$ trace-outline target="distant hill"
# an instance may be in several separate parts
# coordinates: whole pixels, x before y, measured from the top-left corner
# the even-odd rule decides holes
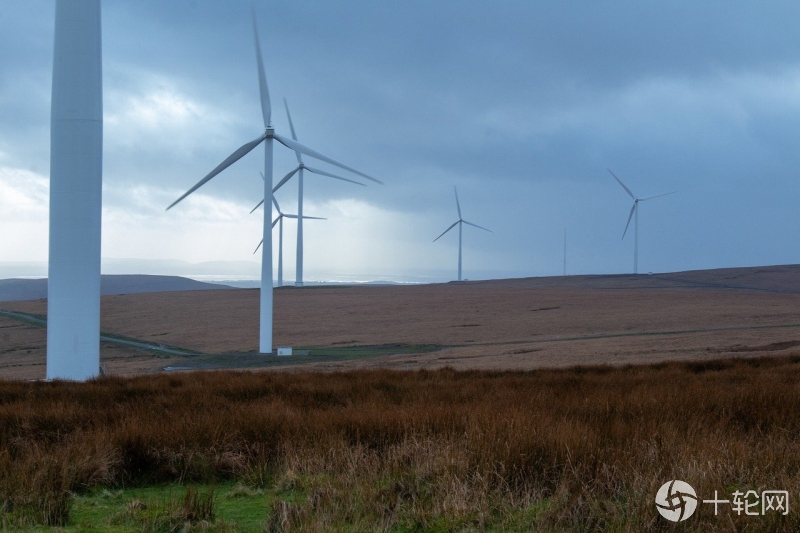
[[[628,290],[635,289],[649,290],[658,289],[688,289],[733,290],[791,294],[800,294],[800,264],[725,268],[677,272],[636,274],[601,274],[533,277],[484,280],[466,280],[462,282],[451,281],[450,284],[477,284],[490,286],[523,287],[550,289]]]
[[[108,295],[157,292],[194,291],[228,289],[233,288],[224,285],[201,282],[186,278],[175,276],[143,275],[102,275],[101,280],[101,295]],[[17,301],[43,299],[47,297],[47,278],[41,279],[0,279],[0,301]]]
[[[639,289],[643,290],[666,289],[732,290],[790,294],[800,294],[800,265],[787,265],[725,268],[665,273],[588,275],[576,275],[456,282],[449,283],[462,283],[556,289],[571,289],[580,288],[596,290],[622,290]]]
[[[577,275],[473,281],[466,281],[461,283],[544,288],[627,289],[658,289],[683,288],[737,290],[791,294],[800,294],[800,265],[777,265],[772,266],[730,268],[650,274]],[[102,275],[101,289],[102,295],[251,288],[258,285],[258,281],[232,282],[228,285],[200,282],[185,277],[157,275]],[[0,302],[43,299],[47,297],[47,279],[0,279]],[[307,282],[307,288],[373,286],[390,285],[401,286],[389,282],[343,283]]]

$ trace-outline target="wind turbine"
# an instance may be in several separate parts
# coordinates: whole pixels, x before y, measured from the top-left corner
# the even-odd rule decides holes
[[[462,216],[456,188],[454,187],[455,196],[459,219],[449,227],[432,242],[435,242],[457,225],[459,226],[459,238],[458,261],[458,281],[462,281],[462,233],[463,223],[489,232],[492,232],[486,228],[482,227],[470,222],[463,220]]]
[[[667,193],[663,193],[651,196],[639,198],[609,169],[607,169],[609,172],[631,197],[634,201],[632,208],[630,212],[622,238],[623,240],[630,224],[631,218],[635,217],[634,240],[634,274],[638,274],[638,214],[639,210],[638,208],[639,202],[675,193],[676,191],[672,191]]]
[[[310,167],[306,166],[299,151],[295,151],[296,157],[298,162],[298,166],[286,175],[273,189],[273,193],[286,183],[296,173],[298,173],[298,221],[296,255],[296,269],[295,286],[299,287],[303,287],[303,219],[308,217],[303,217],[303,184],[304,170],[320,175],[364,186],[365,184]],[[284,103],[288,119],[293,140],[297,141],[297,137],[293,124],[286,99],[284,97]],[[264,199],[254,208],[254,210],[264,203]],[[383,183],[372,178],[368,178],[378,183]]]
[[[100,368],[100,293],[103,127],[101,19],[101,0],[58,0],[55,5],[54,45],[52,85],[50,142],[50,175],[47,350],[46,379],[86,380],[97,376]]]
[[[278,249],[279,253],[278,264],[278,286],[283,287],[282,276],[283,269],[282,266],[282,254],[283,232],[283,218],[288,218],[297,219],[299,223],[301,219],[300,215],[288,214],[282,212],[277,201],[274,196],[272,197],[273,203],[279,215],[272,223],[272,228],[274,228],[276,224],[279,224],[279,245]],[[304,216],[301,218],[320,220],[326,220],[325,218],[321,217]],[[262,245],[263,243],[263,238],[253,253],[255,254]],[[258,206],[251,211],[252,214]]]
[[[273,165],[273,139],[291,149],[370,179],[373,178],[297,142],[276,133],[271,120],[271,105],[255,17],[255,10],[253,10],[253,26],[258,73],[261,108],[265,131],[259,137],[241,146],[207,175],[169,206],[168,210],[251,151],[263,142],[265,143],[264,182],[264,198],[272,199]],[[260,299],[260,334],[259,349],[260,353],[272,353],[273,294],[271,217],[265,209],[263,228],[262,267]]]

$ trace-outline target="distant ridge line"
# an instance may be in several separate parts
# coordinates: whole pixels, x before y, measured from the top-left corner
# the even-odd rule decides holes
[[[140,275],[102,275],[101,280],[101,295],[112,295],[155,292],[166,292],[208,290],[233,289],[235,287],[219,284],[202,282],[178,276]],[[47,278],[31,279],[12,278],[0,280],[0,301],[18,301],[43,299],[47,298]]]
[[[800,294],[800,264],[770,266],[738,267],[642,274],[580,274],[565,276],[543,276],[472,280],[465,280],[461,282],[395,282],[386,280],[367,282],[306,282],[307,288],[366,287],[418,287],[443,283],[466,284],[488,284],[495,283],[554,289],[631,290],[676,289],[724,290],[750,291],[783,294]],[[245,289],[249,283],[233,280],[225,282],[206,282],[180,276],[143,275],[102,275],[101,295],[206,290]],[[45,299],[47,295],[47,278],[31,279],[0,279],[0,302]],[[294,287],[286,287],[282,290],[290,290]]]

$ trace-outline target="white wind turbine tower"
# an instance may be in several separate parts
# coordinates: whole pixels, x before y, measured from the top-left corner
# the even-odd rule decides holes
[[[335,175],[321,170],[306,166],[299,151],[295,151],[298,163],[298,166],[288,173],[273,189],[273,194],[298,172],[298,221],[296,255],[296,267],[295,286],[299,287],[303,287],[303,219],[308,217],[303,217],[303,199],[304,189],[303,184],[304,170],[320,175],[364,186],[362,183]],[[298,141],[286,100],[284,97],[284,102],[293,140]],[[263,199],[254,209],[254,210],[264,203]],[[371,180],[383,184],[378,180],[367,177]]]
[[[100,0],[57,0],[56,4],[51,111],[48,304],[47,351],[46,378],[53,379],[87,380],[99,374],[101,227],[102,195],[102,155],[103,149],[101,11]]]
[[[458,281],[462,281],[462,235],[463,223],[489,232],[492,232],[486,228],[482,227],[470,222],[463,220],[462,216],[456,188],[454,187],[455,196],[459,219],[449,227],[432,242],[435,242],[457,225],[459,226],[459,237],[458,260]]]
[[[625,190],[631,197],[634,201],[632,208],[630,212],[622,238],[624,239],[625,235],[630,224],[631,219],[635,214],[634,243],[634,274],[638,274],[638,222],[639,202],[675,193],[676,191],[669,192],[641,198],[635,196],[631,190],[609,169],[607,169],[616,180]]]
[[[273,230],[276,224],[279,224],[278,265],[278,287],[282,287],[283,283],[282,272],[283,274],[282,259],[283,229],[283,219],[286,218],[297,219],[298,223],[302,219],[297,215],[283,213],[275,197],[273,195],[273,203],[278,213],[278,217],[272,223]],[[304,216],[301,218],[319,220],[327,220],[322,217]],[[253,253],[255,254],[262,245],[263,243],[263,238]],[[252,214],[258,206],[251,211]]]
[[[259,137],[245,144],[234,152],[219,165],[167,208],[167,211],[200,187],[251,151],[263,142],[265,143],[264,182],[264,198],[272,200],[273,152],[273,139],[293,150],[326,162],[370,179],[374,179],[301,144],[276,133],[271,120],[271,105],[254,12],[253,10],[253,24],[262,114],[265,130]],[[259,349],[260,353],[272,353],[273,293],[271,216],[265,209],[263,226],[262,269],[260,299],[260,334]]]

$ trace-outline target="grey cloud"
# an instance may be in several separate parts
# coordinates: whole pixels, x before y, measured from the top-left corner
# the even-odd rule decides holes
[[[540,2],[436,1],[383,2],[353,1],[257,2],[277,128],[287,130],[280,98],[287,95],[301,141],[388,182],[362,190],[321,180],[309,183],[308,191],[315,199],[356,197],[386,209],[414,213],[430,223],[432,234],[450,214],[454,182],[496,235],[479,242],[487,268],[527,274],[560,272],[560,233],[568,226],[573,271],[629,271],[633,243],[620,240],[629,203],[604,169],[611,166],[645,194],[678,189],[680,194],[642,209],[642,268],[656,270],[798,261],[788,234],[797,233],[796,213],[800,93],[800,5],[794,2]],[[113,183],[140,183],[184,190],[231,152],[261,132],[248,1],[104,2],[104,58],[107,112],[124,116],[126,98],[149,97],[156,79],[204,110],[185,126],[156,132],[123,124],[107,126],[106,179]],[[0,149],[11,154],[16,165],[46,171],[52,2],[35,0],[0,5]],[[205,188],[206,193],[246,203],[258,198],[260,157],[253,153]],[[290,151],[276,148],[276,179],[291,167],[294,158]],[[281,199],[291,205],[294,193],[282,191]]]

